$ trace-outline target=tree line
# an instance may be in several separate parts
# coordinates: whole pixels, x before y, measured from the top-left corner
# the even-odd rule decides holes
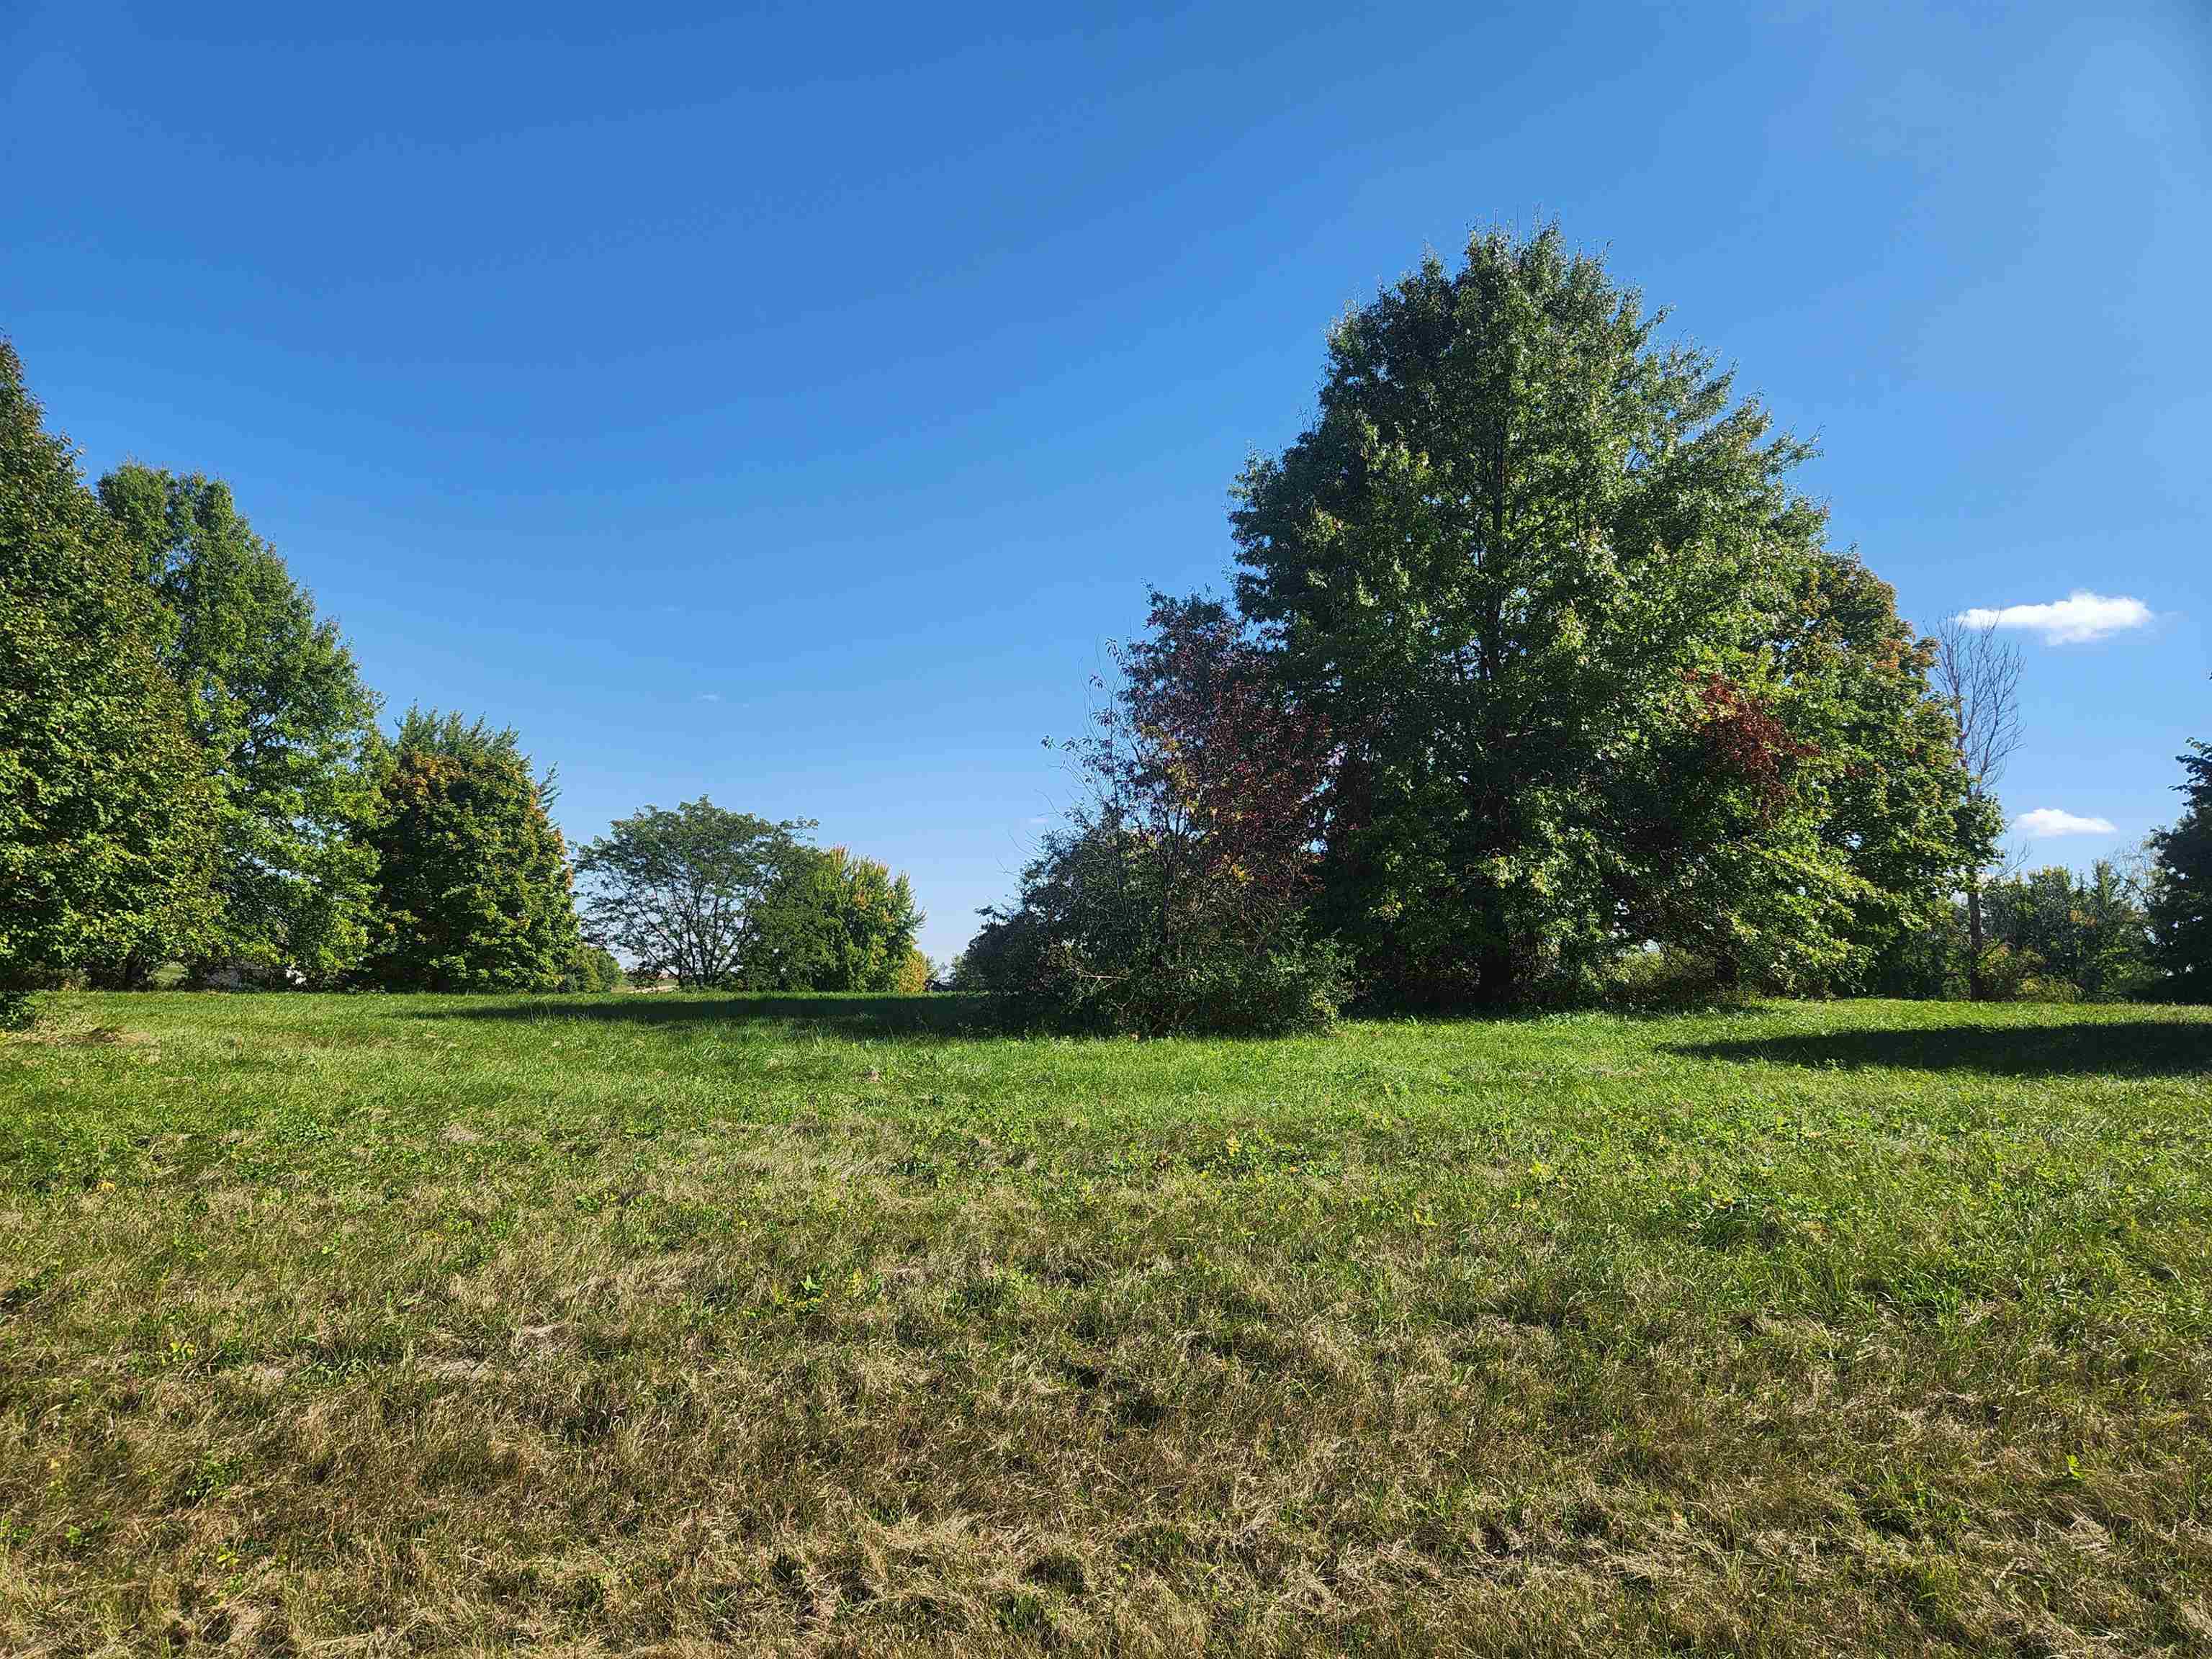
[[[388,734],[349,647],[215,478],[125,464],[87,486],[65,439],[46,429],[12,346],[0,341],[0,1021],[20,1022],[36,988],[75,981],[110,988],[140,988],[173,966],[190,982],[424,991],[605,990],[630,971],[690,985],[836,990],[922,989],[930,969],[913,945],[921,920],[908,883],[878,862],[809,842],[810,822],[768,823],[696,800],[668,813],[649,806],[571,856],[550,815],[556,778],[535,767],[512,728],[412,708]],[[736,945],[703,954],[694,945],[708,923],[696,916],[689,932],[655,931],[654,848],[715,832],[743,840],[749,885],[711,919]]]
[[[1015,1022],[1125,1031],[1291,1030],[1325,1023],[1347,1005],[1419,1011],[1748,994],[2212,998],[2212,750],[2183,756],[2186,810],[2141,867],[2006,873],[1996,785],[2018,736],[2019,662],[1990,632],[1915,629],[1856,552],[1829,546],[1826,511],[1794,482],[1811,453],[1704,351],[1661,338],[1662,317],[1549,228],[1527,238],[1479,234],[1455,270],[1432,258],[1333,329],[1316,418],[1281,454],[1254,459],[1237,483],[1230,598],[1154,596],[1146,632],[1120,646],[1092,726],[1065,750],[1085,788],[957,964],[954,980]],[[690,987],[918,991],[929,979],[911,887],[879,863],[811,843],[811,821],[770,822],[701,800],[624,817],[571,857],[550,814],[556,787],[505,727],[412,708],[387,733],[349,648],[216,480],[127,464],[88,487],[0,343],[0,1015],[42,983],[140,986],[173,963],[192,981],[480,991],[604,988],[628,969]]]
[[[1792,481],[1811,453],[1705,352],[1660,340],[1661,314],[1548,228],[1528,238],[1477,234],[1456,270],[1433,258],[1333,328],[1317,418],[1285,452],[1252,461],[1236,486],[1233,600],[1155,595],[1146,634],[1121,647],[1093,728],[1067,747],[1084,792],[956,965],[955,979],[1030,1020],[1109,1030],[1279,1030],[1323,1024],[1351,1000],[1389,1009],[1510,1008],[1638,994],[1992,995],[2033,990],[2212,996],[2207,959],[2207,757],[2189,757],[2191,807],[2139,886],[2107,872],[1993,879],[2004,824],[1993,786],[2017,732],[2017,666],[1990,634],[1922,636],[1856,553],[1828,545],[1826,512]]]

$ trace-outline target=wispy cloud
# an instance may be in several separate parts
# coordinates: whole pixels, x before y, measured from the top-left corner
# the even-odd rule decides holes
[[[699,694],[697,701],[710,703],[720,703],[725,701],[721,694],[711,692]]]
[[[2039,838],[2071,835],[2115,834],[2117,826],[2104,817],[2079,816],[2059,809],[2045,807],[2025,812],[2014,820],[2014,829],[2029,836]]]
[[[2146,626],[2154,615],[2142,601],[2131,597],[2108,597],[2078,589],[2062,600],[2047,603],[1970,608],[1954,619],[1967,627],[2028,630],[2041,634],[2046,643],[2056,645],[2095,641],[2127,629]]]

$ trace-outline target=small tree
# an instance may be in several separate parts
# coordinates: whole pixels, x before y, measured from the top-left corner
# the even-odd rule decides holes
[[[588,938],[628,954],[642,975],[672,975],[684,989],[726,988],[744,983],[760,957],[759,912],[770,890],[799,865],[805,850],[797,837],[814,827],[811,820],[772,821],[720,808],[703,797],[671,810],[648,805],[629,817],[614,821],[609,834],[586,845],[577,856],[577,873],[586,884],[584,920]]]
[[[353,831],[368,812],[369,782],[362,765],[378,707],[334,623],[317,618],[313,600],[236,510],[227,484],[129,465],[102,478],[99,493],[161,607],[161,659],[189,697],[191,726],[215,786],[219,851],[214,884],[219,907],[208,939],[188,966],[198,979],[222,968],[325,984],[356,967],[368,947],[374,895],[373,854]],[[102,970],[127,982],[139,975],[143,961],[129,957]]]
[[[580,943],[568,973],[564,977],[560,988],[563,991],[598,994],[617,990],[625,983],[625,973],[619,960],[604,947]]]
[[[824,850],[802,847],[781,871],[763,901],[746,951],[744,981],[751,988],[874,993],[893,990],[924,917],[915,905],[908,880],[878,861],[854,856],[842,847]]]
[[[369,839],[378,859],[378,917],[364,976],[386,990],[544,991],[559,989],[575,967],[580,939],[563,840],[550,817],[553,777],[535,775],[514,731],[410,708],[394,738],[372,755],[378,799]]]
[[[1122,680],[1099,712],[1093,733],[1069,747],[1088,796],[1024,872],[1018,905],[984,912],[986,925],[957,965],[959,988],[984,989],[1018,1018],[1069,1027],[1137,1032],[1291,1030],[1328,1023],[1348,994],[1348,980],[1336,951],[1304,933],[1331,744],[1323,725],[1294,707],[1273,674],[1271,663],[1218,602],[1153,594],[1148,635],[1115,652]]]
[[[90,961],[159,962],[167,951],[194,950],[210,920],[214,805],[179,690],[156,657],[161,623],[152,597],[134,577],[129,551],[80,478],[65,440],[46,432],[12,347],[0,341],[0,1024],[23,1018],[28,991],[49,977]]]
[[[1971,1000],[1984,999],[1984,956],[1987,947],[1983,896],[1987,873],[1996,860],[2002,819],[1994,791],[2021,738],[2018,690],[2023,666],[2016,646],[1999,636],[1994,624],[1975,629],[1954,617],[1939,626],[1931,678],[1938,696],[1950,713],[1959,762],[1967,781],[1960,838],[1966,860],[1960,872],[1967,914],[1967,983]]]
[[[2156,965],[2164,975],[2159,993],[2179,1002],[2212,1002],[2212,744],[2197,741],[2179,760],[2187,776],[2179,787],[2189,803],[2178,823],[2153,836],[2154,874],[2148,909]]]

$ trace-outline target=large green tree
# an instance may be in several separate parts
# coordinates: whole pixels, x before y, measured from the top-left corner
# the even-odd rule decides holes
[[[799,866],[804,850],[798,837],[814,826],[807,821],[772,822],[716,806],[704,797],[669,810],[647,805],[580,849],[575,867],[585,885],[584,921],[589,938],[625,954],[641,973],[672,975],[685,989],[739,986],[762,954],[760,924],[763,902]]]
[[[371,982],[395,991],[542,991],[574,982],[582,951],[564,842],[550,815],[554,781],[534,772],[514,731],[410,708],[392,740],[375,744],[370,762],[378,793],[368,837],[377,859],[378,900],[374,934],[363,972]]]
[[[2179,759],[2186,775],[2179,787],[2188,804],[2179,823],[2151,837],[2154,863],[2148,911],[2156,964],[2163,975],[2157,994],[2178,1001],[2212,1002],[2212,744],[2197,741]]]
[[[1925,680],[1926,657],[1857,560],[1826,549],[1824,512],[1790,483],[1809,447],[1782,433],[1701,350],[1658,342],[1660,318],[1548,228],[1529,239],[1478,234],[1455,271],[1432,258],[1333,330],[1318,420],[1283,454],[1248,467],[1235,516],[1242,608],[1267,635],[1291,690],[1342,745],[1329,798],[1316,920],[1354,948],[1372,985],[1401,1001],[1503,1003],[1590,981],[1607,959],[1644,939],[1680,944],[1767,985],[1813,988],[1863,975],[1887,938],[1940,901],[1960,781]]]
[[[158,963],[167,952],[195,949],[209,921],[213,810],[205,774],[186,721],[185,699],[157,657],[160,620],[153,596],[133,577],[131,552],[81,478],[67,441],[45,431],[13,348],[0,341],[0,1018],[20,1018],[27,990],[45,978],[90,960]]]
[[[100,498],[125,536],[163,613],[163,660],[190,697],[191,722],[215,783],[220,849],[214,884],[220,904],[211,934],[191,966],[200,977],[218,968],[327,984],[357,965],[368,947],[374,894],[373,852],[354,832],[369,805],[363,758],[378,707],[334,623],[317,617],[312,599],[236,509],[228,487],[222,482],[126,465],[100,480]]]

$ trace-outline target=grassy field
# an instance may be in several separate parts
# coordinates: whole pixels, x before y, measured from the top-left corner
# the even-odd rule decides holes
[[[503,1650],[823,1653],[2161,1653],[2212,1647],[2212,1016],[2179,1010],[1784,1005],[1695,1018],[1352,1025],[1327,1038],[1268,1042],[1018,1042],[961,1035],[957,1003],[619,997],[563,1000],[156,995],[57,999],[44,1033],[0,1045],[0,1650],[411,1654]]]

